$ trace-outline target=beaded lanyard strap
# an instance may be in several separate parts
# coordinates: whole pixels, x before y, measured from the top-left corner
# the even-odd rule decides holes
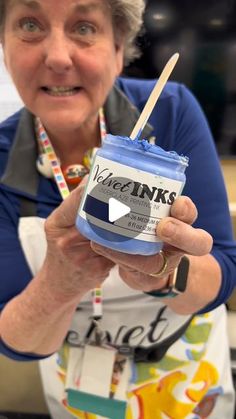
[[[36,117],[35,122],[37,138],[39,143],[40,148],[47,157],[50,163],[53,175],[59,191],[63,200],[69,196],[70,192],[62,170],[60,164],[50,140],[41,122],[40,118]],[[95,288],[92,292],[93,319],[98,328],[98,320],[101,320],[102,316],[102,292],[101,288]],[[104,114],[102,107],[99,112],[99,119],[101,140],[102,142],[106,135],[106,126]],[[83,162],[88,169],[87,172],[88,172],[91,165],[93,156],[94,154],[94,150],[90,150],[85,154]],[[85,170],[84,176],[86,172]]]

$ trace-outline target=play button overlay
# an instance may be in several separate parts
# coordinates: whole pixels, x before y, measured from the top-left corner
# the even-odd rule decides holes
[[[155,234],[156,219],[150,219],[151,208],[150,199],[147,193],[144,193],[141,183],[125,177],[110,177],[103,179],[90,189],[88,188],[85,200],[84,199],[83,210],[87,222],[95,234],[106,240],[118,242],[126,241],[138,237],[143,240],[144,238]]]
[[[109,214],[108,218],[110,222],[112,222],[116,221],[120,218],[130,213],[131,209],[131,208],[114,198],[110,198],[109,201],[108,214]]]

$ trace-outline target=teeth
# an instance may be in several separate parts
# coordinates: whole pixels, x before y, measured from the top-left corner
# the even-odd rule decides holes
[[[72,87],[64,87],[60,86],[62,87],[52,87],[48,89],[54,93],[59,93],[70,92],[74,90],[76,88]]]
[[[77,93],[78,91],[78,87],[70,87],[56,86],[52,86],[54,87],[46,88],[46,90],[50,95],[59,96],[69,96]]]

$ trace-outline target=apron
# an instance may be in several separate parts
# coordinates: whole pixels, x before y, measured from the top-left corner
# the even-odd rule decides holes
[[[134,355],[130,362],[130,378],[126,393],[127,405],[125,419],[200,419],[207,418],[214,419],[234,419],[235,394],[232,380],[227,332],[227,314],[224,304],[209,313],[192,317],[179,315],[170,310],[167,306],[156,298],[130,288],[120,279],[117,267],[111,270],[103,285],[103,317],[101,326],[112,344],[121,345],[127,342],[134,350]],[[50,412],[54,419],[98,419],[106,417],[91,413],[87,413],[69,406],[67,396],[68,370],[73,354],[77,353],[85,337],[92,337],[94,331],[91,326],[92,303],[90,292],[83,297],[76,311],[63,346],[59,352],[39,362],[44,391]],[[37,217],[21,217],[19,225],[19,235],[26,259],[34,276],[40,268],[44,259],[47,245],[43,226],[45,220]]]

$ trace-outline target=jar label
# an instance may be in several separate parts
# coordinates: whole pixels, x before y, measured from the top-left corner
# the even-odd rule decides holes
[[[176,197],[180,195],[184,185],[184,182],[154,174],[128,166],[109,160],[99,156],[96,156],[91,170],[88,182],[79,210],[79,215],[86,220],[92,225],[120,235],[127,238],[134,238],[150,242],[157,242],[156,231],[156,224],[163,218],[169,215],[170,208]],[[109,221],[109,201],[111,197],[130,208],[130,212],[112,222]]]

